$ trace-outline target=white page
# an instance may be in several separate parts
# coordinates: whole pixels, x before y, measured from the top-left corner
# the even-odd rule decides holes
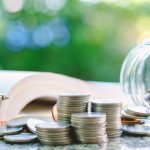
[[[7,94],[10,90],[16,83],[24,78],[33,74],[35,74],[35,72],[21,71],[6,71],[0,70],[0,93],[3,94]]]

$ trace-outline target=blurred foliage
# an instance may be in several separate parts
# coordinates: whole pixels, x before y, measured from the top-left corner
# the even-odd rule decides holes
[[[24,6],[21,10],[14,12],[10,12],[4,8],[4,0],[0,2],[0,69],[15,70],[23,70],[46,71],[59,73],[87,80],[110,81],[119,81],[120,68],[125,57],[129,50],[133,48],[136,44],[144,38],[150,35],[149,27],[150,25],[150,5],[149,1],[145,1],[138,3],[130,0],[128,4],[126,1],[114,2],[102,2],[92,3],[76,0],[68,0],[64,1],[64,6],[58,11],[47,11],[42,9],[42,11],[34,10],[33,0],[28,1],[24,1]],[[63,36],[63,33],[57,29],[55,25],[51,28],[52,32],[60,32],[53,41],[48,40],[49,44],[41,45],[35,44],[33,38],[32,34],[39,26],[46,25],[56,20],[63,20],[65,26],[66,36]],[[15,40],[16,37],[20,38],[21,35],[18,33],[13,36],[9,37],[9,30],[12,25],[17,26],[17,23],[22,24],[27,31],[28,40],[29,41],[19,47],[12,47],[17,45],[19,39]],[[36,34],[34,35],[38,35],[37,39],[41,38],[46,39],[49,34],[45,35]],[[14,45],[11,45],[8,40],[12,40]],[[48,30],[45,30],[45,34]],[[37,3],[41,1],[38,0]]]

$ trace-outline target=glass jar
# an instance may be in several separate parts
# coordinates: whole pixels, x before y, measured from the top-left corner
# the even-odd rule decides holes
[[[145,106],[149,108],[150,108],[150,40],[149,40],[139,45],[129,52],[129,53],[125,59],[121,69],[120,78],[121,85],[123,89],[123,90],[127,97],[125,98],[127,99],[125,103],[127,105],[136,105]]]

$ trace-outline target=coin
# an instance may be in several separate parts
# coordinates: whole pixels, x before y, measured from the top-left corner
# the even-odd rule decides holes
[[[61,131],[62,130],[63,131],[69,128],[70,128],[70,124],[61,122],[49,122],[45,123],[37,124],[36,127],[35,125],[36,129],[42,130],[55,131],[55,130],[58,131],[56,130]]]
[[[8,135],[13,134],[15,134],[22,131],[23,129],[23,127],[19,127],[13,128],[15,127],[9,127],[5,125],[1,125],[3,126],[0,126],[0,136]]]
[[[75,92],[71,93],[61,93],[60,92],[59,97],[76,97],[74,98],[80,97],[78,98],[85,96],[83,97],[87,97],[91,96],[87,93]]]
[[[95,105],[98,106],[102,106],[108,108],[109,105],[111,108],[116,107],[121,107],[122,106],[122,102],[120,101],[115,100],[111,99],[94,99],[96,100],[92,100],[91,103],[94,107]]]
[[[84,119],[82,120],[87,119],[92,119],[90,120],[98,119],[98,120],[102,118],[106,118],[106,114],[104,113],[97,112],[99,113],[93,112],[84,112],[86,113],[82,112],[84,113],[76,113],[72,114],[71,118],[72,116],[72,119],[78,118],[76,119],[82,119],[80,120]]]
[[[17,143],[26,143],[35,141],[37,139],[37,135],[30,133],[19,133],[21,134],[11,135],[6,135],[5,134],[4,139],[6,142]]]
[[[124,117],[122,117],[121,120],[122,124],[140,124],[144,123],[144,121],[140,119],[136,119]]]
[[[139,125],[123,125],[122,128],[123,132],[124,132],[137,135],[145,135],[150,136],[150,127],[149,126]]]
[[[67,145],[72,144],[72,141],[62,141],[58,142],[60,141],[51,142],[50,140],[46,140],[40,139],[40,141],[42,144],[51,145],[55,145],[57,146],[61,145],[59,146],[63,145]]]
[[[52,116],[54,121],[57,121],[58,117],[57,114],[58,116],[57,111],[57,105],[55,104],[52,108]]]
[[[147,117],[136,116],[134,115],[128,114],[126,109],[125,109],[121,111],[121,115],[124,117],[130,118],[133,119],[146,119]]]
[[[146,117],[150,116],[150,109],[147,108],[143,106],[130,106],[128,107],[127,108],[127,112],[132,115],[143,116],[141,117]]]
[[[27,124],[27,120],[30,119],[39,119],[47,121],[50,121],[52,119],[50,117],[44,116],[25,116],[21,117],[15,118],[11,120],[10,119],[7,123],[7,126],[12,127],[20,127],[28,125]]]
[[[34,133],[36,133],[36,130],[35,125],[43,123],[47,122],[46,121],[38,119],[28,119],[27,122],[27,126],[30,131]]]

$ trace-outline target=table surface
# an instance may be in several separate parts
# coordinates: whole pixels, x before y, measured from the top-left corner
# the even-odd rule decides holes
[[[150,137],[139,137],[123,135],[122,137],[109,139],[108,142],[101,145],[93,144],[75,144],[64,146],[54,146],[42,145],[36,142],[35,143],[25,144],[11,144],[5,143],[5,142],[1,140],[0,143],[0,150],[54,150],[52,149],[61,150],[149,150],[150,148]]]

